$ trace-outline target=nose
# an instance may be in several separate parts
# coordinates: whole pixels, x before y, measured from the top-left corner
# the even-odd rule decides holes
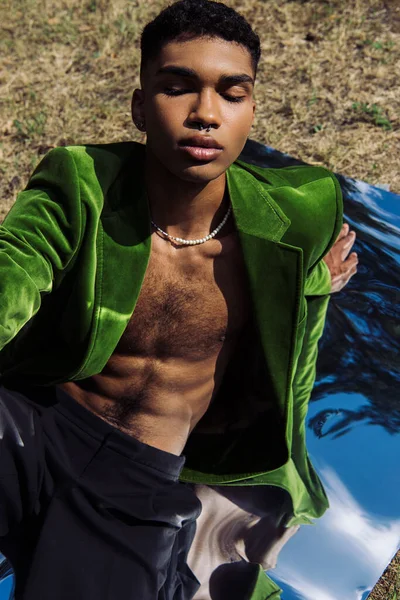
[[[218,95],[215,91],[209,89],[207,90],[203,90],[197,95],[196,100],[191,109],[188,120],[191,126],[194,126],[200,124],[206,127],[211,126],[214,128],[219,128],[221,124],[221,120],[220,109],[218,99]]]

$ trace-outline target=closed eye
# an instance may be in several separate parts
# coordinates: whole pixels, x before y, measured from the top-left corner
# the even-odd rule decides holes
[[[164,90],[164,94],[170,97],[172,97],[182,95],[186,93],[190,93],[194,90],[188,89],[181,89],[169,88],[165,88]],[[221,96],[229,102],[236,103],[242,102],[247,97],[245,96],[231,96],[227,94],[221,94]]]
[[[170,96],[177,96],[185,93],[189,93],[193,90],[185,89],[165,88],[164,91],[165,95]]]

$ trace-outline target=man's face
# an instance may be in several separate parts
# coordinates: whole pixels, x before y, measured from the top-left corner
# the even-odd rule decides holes
[[[144,121],[147,135],[147,147],[168,171],[183,180],[206,183],[220,176],[236,160],[244,146],[253,121],[255,106],[253,99],[254,74],[250,52],[243,46],[217,38],[198,38],[188,41],[174,41],[165,45],[157,58],[146,66],[142,80],[143,90],[135,90],[133,101],[133,112],[134,120],[140,119]],[[193,149],[193,136],[220,144],[221,149],[205,151]],[[210,132],[200,131],[198,125],[211,126]]]

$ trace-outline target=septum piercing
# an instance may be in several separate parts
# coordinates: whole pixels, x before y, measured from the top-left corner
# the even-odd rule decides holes
[[[206,127],[201,124],[200,123],[198,127],[201,132],[204,128],[206,132],[209,133],[211,129],[211,125],[209,125]]]

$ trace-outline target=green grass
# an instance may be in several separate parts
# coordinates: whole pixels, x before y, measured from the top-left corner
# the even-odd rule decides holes
[[[372,122],[377,126],[382,128],[388,131],[393,129],[392,124],[388,118],[385,112],[376,104],[371,104],[364,102],[354,102],[352,105],[352,109],[358,113],[364,114],[371,118]]]

